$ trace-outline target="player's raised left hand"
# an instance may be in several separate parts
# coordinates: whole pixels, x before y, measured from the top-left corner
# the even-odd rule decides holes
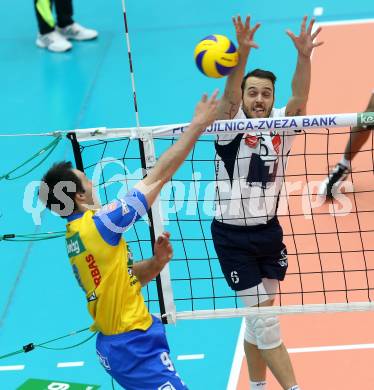
[[[296,36],[294,33],[289,30],[286,31],[287,35],[290,37],[294,44],[300,55],[310,58],[312,52],[315,47],[321,46],[325,42],[313,42],[323,28],[319,27],[312,33],[313,26],[316,20],[313,17],[311,20],[308,27],[306,26],[308,17],[304,15],[301,25],[300,35]]]
[[[173,250],[170,241],[170,233],[168,232],[163,232],[157,239],[154,245],[154,254],[155,260],[162,268],[172,259],[173,255]]]

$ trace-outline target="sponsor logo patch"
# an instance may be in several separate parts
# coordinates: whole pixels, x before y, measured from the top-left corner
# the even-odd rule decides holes
[[[273,147],[278,156],[279,154],[280,147],[281,143],[281,138],[279,134],[277,133],[272,136],[272,141]]]
[[[122,214],[123,216],[129,213],[129,209],[127,203],[122,199],[120,200],[122,209]]]
[[[95,291],[93,291],[87,298],[87,302],[95,301],[97,298]]]
[[[76,256],[82,253],[86,250],[84,246],[78,232],[71,237],[66,239],[66,242],[67,250],[69,258],[72,257]]]
[[[109,212],[113,211],[117,208],[117,204],[116,202],[112,202],[104,206],[101,210],[101,211],[109,213]]]
[[[96,352],[98,356],[100,362],[103,367],[107,370],[111,370],[111,368],[109,364],[108,358],[100,354],[100,352],[96,350]]]
[[[363,112],[365,113],[361,113],[358,118],[358,125],[374,125],[374,117],[373,113],[365,112],[367,113]]]
[[[259,138],[255,135],[248,134],[245,138],[245,144],[250,147],[252,148],[256,148],[257,144],[258,144]]]
[[[282,267],[287,267],[288,265],[288,261],[287,252],[286,248],[283,248],[280,253],[281,257],[278,261],[278,264]]]

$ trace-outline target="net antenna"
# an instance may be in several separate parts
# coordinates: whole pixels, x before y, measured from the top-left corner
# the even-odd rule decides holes
[[[140,123],[135,82],[135,77],[133,64],[125,0],[122,0],[122,7],[125,33],[132,90],[133,98],[133,104],[136,122],[136,128],[132,128],[131,132],[130,139],[137,139],[139,149],[141,165],[145,177],[149,169],[153,168],[156,161],[154,144],[152,131],[140,131]],[[176,310],[173,298],[173,292],[171,287],[169,266],[167,264],[156,278],[156,282],[160,315],[161,319],[163,323],[176,323],[175,314]],[[157,237],[164,231],[160,213],[155,211],[160,209],[160,201],[158,196],[148,213],[150,240],[151,246],[153,247]],[[68,137],[72,143],[73,150],[77,168],[84,172],[84,168],[80,152],[80,148],[75,133],[69,133]],[[100,132],[100,129],[95,129],[96,132]],[[141,137],[138,136],[142,133]]]

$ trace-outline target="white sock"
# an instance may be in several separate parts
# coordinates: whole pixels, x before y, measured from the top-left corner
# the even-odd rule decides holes
[[[344,156],[344,154],[340,162],[340,164],[342,164],[343,165],[349,169],[351,169],[351,161],[346,159]]]
[[[299,386],[297,385],[295,385],[291,387],[287,390],[301,390]]]
[[[256,382],[250,381],[250,390],[266,390],[266,381],[262,381]]]

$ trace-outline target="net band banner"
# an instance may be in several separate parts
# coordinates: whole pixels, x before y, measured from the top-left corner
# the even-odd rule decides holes
[[[292,131],[322,128],[328,128],[358,126],[367,126],[374,125],[374,112],[364,112],[362,113],[330,114],[318,115],[310,115],[295,117],[262,118],[256,119],[241,119],[217,121],[203,131],[205,135],[228,133],[245,133],[267,131],[271,130],[284,131]],[[74,131],[79,141],[99,139],[106,139],[122,137],[139,138],[148,138],[151,134],[155,137],[177,137],[187,130],[189,123],[177,124],[147,127],[117,128],[110,129],[105,127],[88,129],[79,129]]]

